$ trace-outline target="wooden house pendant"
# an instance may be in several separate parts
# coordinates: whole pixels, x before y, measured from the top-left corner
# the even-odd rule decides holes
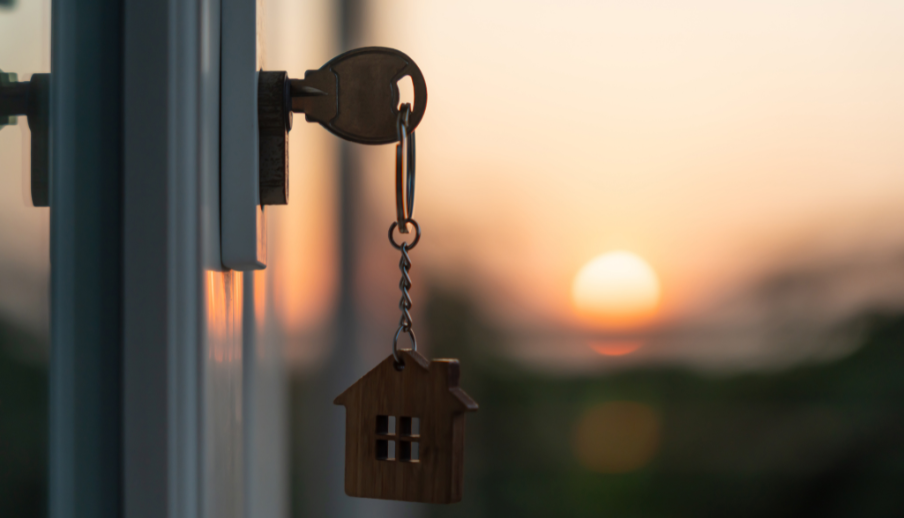
[[[459,361],[454,359],[427,360],[417,352],[417,341],[412,326],[409,270],[412,266],[409,253],[420,242],[421,226],[413,219],[415,167],[414,123],[410,123],[410,104],[402,103],[397,118],[399,142],[396,149],[396,191],[397,219],[389,228],[389,241],[401,254],[399,265],[402,276],[399,286],[402,294],[399,306],[402,313],[389,356],[335,399],[334,403],[346,407],[345,491],[348,496],[430,503],[452,503],[462,500],[464,441],[464,413],[477,410],[479,405],[459,387]],[[396,242],[393,236],[395,229],[404,236],[414,229],[413,241]],[[404,333],[411,339],[412,349],[398,349],[398,340]],[[403,178],[402,156],[408,157]]]
[[[398,350],[405,367],[397,370],[395,358],[391,355],[335,399],[334,403],[346,407],[345,491],[349,496],[431,503],[451,503],[461,501],[463,477],[464,413],[477,410],[479,405],[459,387],[459,361],[454,359],[428,360],[412,349]]]

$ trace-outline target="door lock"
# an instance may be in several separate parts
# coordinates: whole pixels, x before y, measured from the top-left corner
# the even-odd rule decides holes
[[[408,116],[409,132],[422,121],[427,101],[427,90],[423,74],[411,58],[395,49],[376,47],[356,49],[337,56],[318,69],[306,71],[303,79],[292,79],[283,71],[259,71],[256,51],[257,26],[250,12],[255,4],[224,0],[222,18],[223,58],[221,62],[220,119],[220,227],[222,264],[227,268],[240,271],[257,270],[267,267],[266,206],[287,204],[289,197],[289,158],[288,133],[292,128],[294,114],[303,114],[307,122],[318,123],[335,135],[349,141],[365,144],[386,144],[399,141],[400,94],[397,82],[409,76],[413,84],[414,100]]]
[[[331,133],[348,141],[365,144],[385,144],[399,141],[398,122],[400,96],[397,82],[405,77],[410,77],[414,87],[414,103],[409,116],[409,127],[412,132],[420,122],[426,109],[427,91],[423,75],[412,59],[398,50],[380,47],[368,47],[350,51],[333,58],[319,69],[306,71],[304,79],[290,79],[285,71],[261,71],[258,80],[258,119],[260,139],[259,150],[260,155],[259,174],[261,205],[286,204],[288,200],[288,135],[293,123],[293,113],[304,113],[306,122],[319,123]]]
[[[34,206],[39,207],[49,206],[49,106],[50,74],[34,74],[29,81],[17,82],[17,74],[0,72],[0,129],[8,125],[16,125],[18,116],[26,116],[31,133],[31,195]]]

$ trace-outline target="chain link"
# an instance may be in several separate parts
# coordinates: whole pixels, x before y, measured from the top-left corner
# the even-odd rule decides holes
[[[399,324],[400,328],[407,333],[412,328],[412,321],[410,313],[412,306],[412,301],[408,290],[411,288],[411,279],[409,273],[411,266],[411,262],[408,253],[408,246],[407,242],[403,242],[401,246],[401,256],[399,264],[399,268],[402,275],[399,286],[402,296],[399,303],[399,308],[402,313]]]
[[[398,222],[392,222],[389,231],[389,239],[394,248],[400,250],[401,254],[399,265],[401,276],[399,287],[401,294],[399,308],[402,312],[397,330],[393,342],[393,354],[397,369],[404,368],[404,363],[398,352],[398,340],[402,333],[407,333],[412,343],[412,350],[417,351],[417,343],[413,328],[413,322],[410,311],[413,306],[409,291],[412,285],[409,272],[412,265],[409,254],[419,241],[421,233],[419,224],[414,219],[407,219],[404,224],[414,225],[416,234],[415,238],[411,244],[404,240],[400,245],[396,243],[393,237],[393,232],[398,226]]]

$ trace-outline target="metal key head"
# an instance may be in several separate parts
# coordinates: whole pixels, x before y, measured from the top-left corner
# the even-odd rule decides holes
[[[331,60],[318,70],[306,72],[304,80],[292,80],[292,111],[304,112],[307,122],[318,122],[334,134],[349,141],[366,144],[384,144],[399,141],[397,128],[399,97],[398,81],[410,76],[414,87],[414,104],[410,116],[410,127],[413,132],[422,118],[427,104],[427,90],[423,75],[413,60],[398,50],[381,47],[367,47],[347,52]]]

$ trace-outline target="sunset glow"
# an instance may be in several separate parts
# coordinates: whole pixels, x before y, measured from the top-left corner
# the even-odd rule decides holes
[[[649,323],[655,315],[660,299],[660,288],[658,279],[652,268],[641,258],[634,254],[624,251],[616,251],[601,255],[586,264],[577,274],[572,285],[572,296],[575,308],[582,319],[596,326],[607,328],[627,328],[639,326]]]
[[[589,344],[592,349],[599,354],[605,356],[622,356],[627,355],[636,351],[644,344],[639,340],[602,340],[600,341],[594,341]]]

